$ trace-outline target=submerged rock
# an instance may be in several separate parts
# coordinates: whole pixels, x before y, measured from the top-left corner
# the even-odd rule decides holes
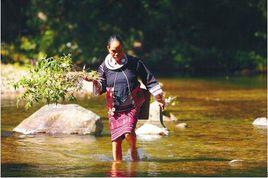
[[[260,118],[255,119],[253,123],[251,124],[258,126],[266,126],[267,128],[268,124],[267,118],[263,117],[260,117]]]
[[[230,166],[242,166],[243,160],[233,160],[228,163]]]
[[[175,126],[175,127],[180,129],[181,128],[185,128],[189,126],[185,123],[180,123]]]
[[[21,135],[17,138],[23,139],[26,138],[26,135]]]
[[[44,106],[37,111],[29,117],[22,121],[17,127],[13,129],[13,131],[25,134],[47,133],[48,134],[82,134],[80,135],[91,134],[100,135],[101,131],[102,131],[103,127],[102,121],[99,116],[91,111],[84,108],[76,104],[69,104],[65,105],[59,104],[50,104]]]

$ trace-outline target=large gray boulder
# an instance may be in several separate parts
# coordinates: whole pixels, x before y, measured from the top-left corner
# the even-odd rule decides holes
[[[13,131],[25,134],[34,134],[38,133],[55,134],[78,134],[82,135],[89,134],[100,135],[101,131],[102,131],[103,127],[102,121],[99,116],[91,111],[84,108],[78,105],[74,104],[69,104],[65,105],[59,104],[50,104],[44,106],[37,111],[29,117],[22,121],[17,127],[13,129]]]

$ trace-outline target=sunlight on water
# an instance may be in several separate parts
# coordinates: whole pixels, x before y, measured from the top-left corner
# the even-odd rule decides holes
[[[104,97],[78,100],[78,104],[100,115],[104,120],[104,129],[100,137],[71,135],[22,135],[18,133],[13,133],[12,129],[42,106],[37,106],[26,112],[23,108],[16,108],[16,98],[2,98],[2,116],[1,120],[2,126],[2,176],[157,176],[266,176],[267,168],[267,128],[253,126],[252,122],[258,117],[267,117],[267,94],[265,78],[252,78],[204,79],[173,78],[175,79],[161,79],[167,95],[178,96],[177,105],[169,106],[166,111],[174,114],[179,120],[172,122],[165,122],[170,134],[164,137],[150,138],[138,137],[138,151],[141,161],[137,162],[131,162],[128,143],[123,142],[123,163],[113,163],[110,138]],[[184,122],[189,126],[184,129],[177,128],[176,124]],[[139,121],[138,126],[143,123]]]
[[[148,153],[145,152],[142,148],[138,148],[137,150],[138,154],[138,157],[140,161],[149,161],[150,159],[150,155],[149,157]],[[133,160],[131,158],[130,149],[128,149],[126,156],[123,157],[123,160],[125,161],[129,161]]]

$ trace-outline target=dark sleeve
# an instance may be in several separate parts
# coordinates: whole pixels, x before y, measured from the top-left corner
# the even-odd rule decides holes
[[[136,69],[138,77],[140,77],[143,83],[153,96],[155,96],[163,92],[159,84],[153,75],[149,70],[140,59],[139,61],[138,59],[137,63],[137,67]]]
[[[99,76],[99,80],[98,81],[100,85],[100,94],[104,93],[105,92],[106,92],[107,81],[104,63],[104,61],[99,67],[97,71],[98,71]]]

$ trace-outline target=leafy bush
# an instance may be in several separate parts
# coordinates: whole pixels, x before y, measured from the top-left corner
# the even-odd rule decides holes
[[[72,62],[71,55],[65,55],[61,57],[53,57],[40,60],[30,71],[28,76],[22,77],[18,82],[14,84],[15,89],[20,87],[24,88],[24,92],[18,99],[18,103],[22,100],[26,100],[26,109],[30,108],[36,102],[38,103],[44,101],[49,104],[50,103],[57,103],[61,100],[75,100],[74,93],[80,90],[81,88],[80,80],[85,77],[96,80],[98,79],[98,75],[96,71],[88,73],[84,71],[80,72],[71,72],[72,68]]]

